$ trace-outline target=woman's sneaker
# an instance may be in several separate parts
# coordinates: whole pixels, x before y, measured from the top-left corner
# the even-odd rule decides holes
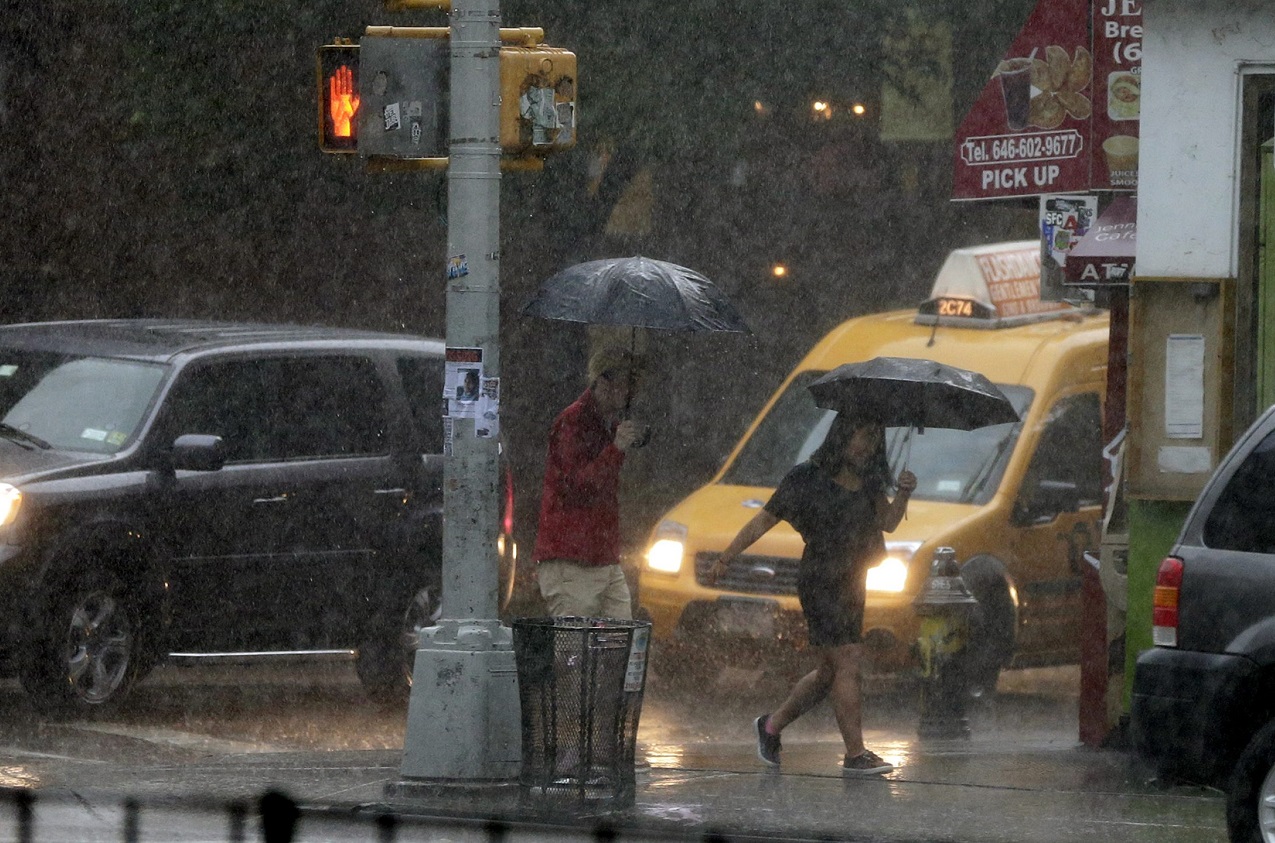
[[[780,766],[781,741],[779,734],[771,734],[765,730],[770,714],[763,714],[755,719],[755,727],[757,734],[757,753],[760,760],[768,766]]]
[[[894,765],[887,762],[870,750],[866,750],[853,758],[847,755],[843,761],[842,766],[844,775],[864,775],[888,773],[894,769]]]

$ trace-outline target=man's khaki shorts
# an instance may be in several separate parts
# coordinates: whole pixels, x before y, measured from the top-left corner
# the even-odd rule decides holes
[[[540,591],[548,606],[550,615],[558,617],[568,616],[614,618],[627,620],[632,619],[632,599],[621,565],[587,566],[568,560],[542,560],[538,565],[538,576]]]

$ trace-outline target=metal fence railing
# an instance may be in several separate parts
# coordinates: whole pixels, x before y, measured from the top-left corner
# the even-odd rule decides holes
[[[358,808],[302,805],[280,790],[268,790],[255,798],[225,801],[184,797],[154,798],[95,799],[84,795],[28,788],[0,787],[0,843],[63,843],[67,841],[123,841],[127,843],[181,843],[185,841],[209,841],[283,843],[369,843],[437,843],[559,843],[568,841],[622,843],[653,843],[657,841],[684,841],[688,843],[742,843],[765,840],[773,843],[774,837],[657,822],[636,813],[585,816],[530,814],[495,818],[429,815],[395,810],[387,805],[367,805]]]

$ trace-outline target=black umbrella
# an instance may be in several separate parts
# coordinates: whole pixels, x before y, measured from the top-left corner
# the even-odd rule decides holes
[[[574,265],[560,271],[544,282],[534,297],[523,309],[524,314],[550,319],[601,325],[615,325],[679,331],[711,331],[748,332],[748,328],[721,291],[703,275],[691,269],[668,262],[639,257],[597,260]]]
[[[841,412],[860,414],[889,426],[930,427],[968,430],[989,425],[1018,421],[1019,417],[1006,396],[982,374],[920,358],[877,357],[867,361],[841,365],[809,385],[817,406]]]

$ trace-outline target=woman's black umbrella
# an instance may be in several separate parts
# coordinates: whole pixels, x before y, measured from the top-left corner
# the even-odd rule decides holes
[[[1005,394],[983,375],[960,368],[921,358],[878,357],[867,361],[845,364],[822,376],[809,386],[818,407],[864,416],[888,426],[908,426],[923,430],[928,427],[968,430],[990,425],[1019,421],[1018,415]]]

